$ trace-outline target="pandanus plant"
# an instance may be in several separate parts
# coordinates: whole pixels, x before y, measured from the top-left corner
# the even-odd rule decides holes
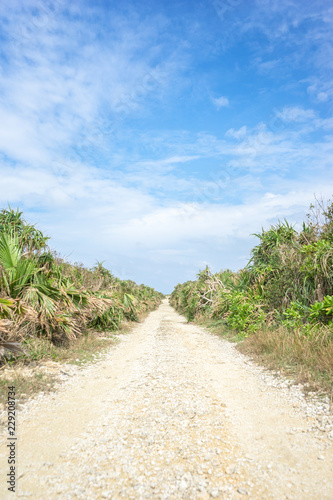
[[[38,331],[46,335],[51,339],[67,340],[75,337],[80,333],[72,313],[87,303],[85,294],[76,290],[71,284],[64,281],[60,283],[55,280],[49,272],[45,272],[45,266],[41,266],[40,257],[34,254],[27,255],[22,249],[17,235],[13,233],[0,232],[0,288],[9,300],[14,300],[21,305],[21,310],[13,312],[13,319],[16,325],[20,324],[22,333],[30,334]]]
[[[38,254],[43,250],[47,248],[47,242],[50,238],[43,235],[44,234],[33,225],[26,222],[23,217],[23,213],[18,210],[13,210],[9,205],[8,209],[4,209],[0,211],[0,233],[15,233],[17,237],[20,247],[24,255]]]
[[[0,211],[0,356],[9,351],[16,354],[23,351],[18,342],[29,336],[46,335],[49,340],[63,343],[76,338],[88,328],[101,329],[116,329],[123,318],[137,320],[137,313],[152,308],[160,301],[161,297],[155,290],[143,286],[139,288],[133,281],[123,281],[115,277],[100,262],[91,270],[85,268],[80,264],[71,265],[61,259],[53,252],[48,251],[46,243],[48,239],[38,230],[24,220],[19,210],[14,211],[10,208]]]

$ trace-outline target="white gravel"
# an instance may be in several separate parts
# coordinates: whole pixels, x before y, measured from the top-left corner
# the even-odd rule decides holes
[[[14,495],[6,491],[5,476],[8,467],[6,463],[5,434],[0,442],[0,498],[63,499],[199,499],[220,498],[333,499],[333,421],[328,400],[306,400],[300,387],[257,366],[235,349],[233,345],[186,321],[165,302],[129,335],[123,335],[119,345],[110,349],[97,363],[84,368],[62,367],[61,380],[56,393],[41,395],[26,404],[19,412],[19,469],[18,492]]]

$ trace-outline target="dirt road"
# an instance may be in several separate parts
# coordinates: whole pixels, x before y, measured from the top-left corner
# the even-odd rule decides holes
[[[6,480],[8,451],[4,437],[0,442],[0,498],[62,499],[207,499],[211,498],[296,499],[333,499],[333,440],[327,429],[318,430],[316,415],[292,390],[272,387],[271,378],[236,351],[232,345],[196,326],[187,323],[164,300],[162,305],[128,335],[123,335],[120,344],[109,351],[100,362],[82,370],[56,393],[42,397],[31,411],[18,419],[18,459],[19,475],[17,493],[7,492]]]

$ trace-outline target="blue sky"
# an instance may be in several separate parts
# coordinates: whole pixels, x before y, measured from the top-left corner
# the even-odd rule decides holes
[[[333,136],[333,7],[330,1],[258,0],[194,0],[116,1],[14,0],[0,4],[0,207],[19,206],[27,218],[51,237],[51,246],[70,260],[90,266],[100,260],[119,277],[145,283],[167,294],[179,282],[195,278],[195,274],[208,264],[214,272],[224,268],[239,269],[245,265],[256,240],[253,234],[283,218],[294,224],[301,224],[315,195],[327,199],[332,196]]]

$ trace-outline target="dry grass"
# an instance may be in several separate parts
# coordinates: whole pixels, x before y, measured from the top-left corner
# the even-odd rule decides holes
[[[9,359],[2,364],[0,368],[0,409],[5,404],[7,393],[7,388],[10,384],[15,386],[17,398],[20,404],[32,396],[41,391],[48,392],[52,390],[57,379],[57,375],[65,364],[75,364],[80,366],[86,363],[94,361],[97,354],[102,352],[111,345],[116,343],[117,339],[115,335],[103,337],[92,332],[83,336],[68,346],[56,346],[45,339],[31,338],[24,346],[27,354],[15,360]]]
[[[290,375],[299,383],[305,384],[307,390],[321,390],[332,396],[333,392],[333,332],[327,328],[323,328],[319,331],[314,333],[310,336],[306,336],[298,330],[290,331],[285,328],[281,327],[276,329],[267,329],[259,331],[255,334],[248,337],[238,345],[238,349],[242,352],[252,356],[266,366],[273,369],[277,369],[286,374]]]
[[[2,374],[0,370],[0,411],[4,409],[7,401],[8,387],[13,386],[15,387],[16,395],[16,402],[18,403],[17,407],[30,397],[42,391],[46,393],[52,390],[56,382],[56,378],[55,374],[47,373],[37,369],[33,371],[25,369],[22,367],[17,367],[9,373],[7,370]]]
[[[209,321],[202,319],[198,323],[208,328],[214,333],[236,343],[239,351],[250,356],[254,361],[270,369],[277,370],[291,378],[297,383],[303,383],[305,391],[315,391],[322,392],[329,396],[333,404],[333,333],[332,328],[324,327],[308,337],[298,330],[290,331],[282,327],[274,329],[269,328],[261,330],[245,338],[231,330],[223,321]]]

